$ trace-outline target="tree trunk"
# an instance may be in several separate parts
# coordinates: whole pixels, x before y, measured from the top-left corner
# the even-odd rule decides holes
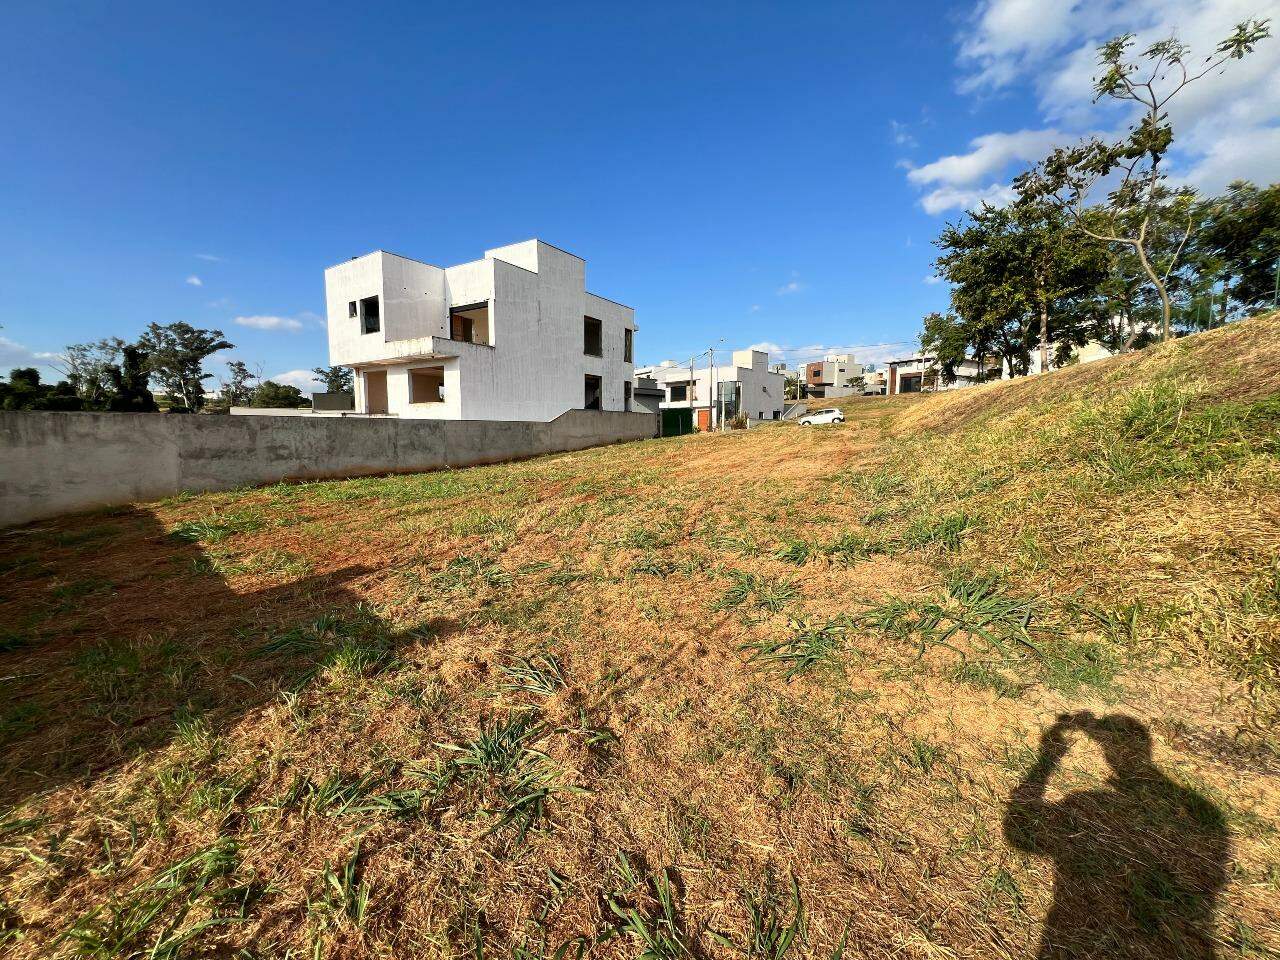
[[[1162,310],[1162,342],[1167,342],[1170,338],[1171,316],[1171,302],[1165,285],[1148,260],[1143,242],[1139,241],[1133,244],[1143,270],[1155,286],[1160,297]]]
[[[1122,331],[1123,339],[1121,343],[1121,353],[1127,353],[1132,351],[1132,347],[1137,337],[1137,331],[1132,318],[1131,312],[1127,310],[1122,314]]]
[[[1042,293],[1040,300],[1040,373],[1048,373],[1048,312],[1047,303]]]
[[[1228,284],[1230,279],[1230,275],[1224,275],[1222,282],[1222,300],[1220,316],[1220,326],[1224,326],[1227,322],[1228,294]]]

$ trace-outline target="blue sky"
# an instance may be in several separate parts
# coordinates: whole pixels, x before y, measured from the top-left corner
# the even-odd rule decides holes
[[[438,264],[464,263],[491,247],[536,236],[586,258],[589,289],[637,308],[639,362],[685,357],[723,339],[731,348],[768,342],[794,361],[833,347],[909,343],[923,314],[946,305],[945,287],[927,282],[937,229],[979,196],[999,200],[1017,166],[1076,133],[1123,119],[1080,108],[1082,51],[1119,27],[1156,31],[1172,22],[1195,43],[1238,12],[1238,0],[1140,2],[995,0],[978,4],[481,5],[35,3],[9,0],[0,16],[0,120],[8,133],[0,147],[0,366],[43,360],[69,343],[111,335],[132,338],[151,320],[221,328],[237,346],[232,354],[273,377],[325,363],[322,272],[330,264],[379,247]],[[1188,112],[1184,175],[1206,185],[1280,166],[1280,86],[1271,52],[1219,94],[1209,90]],[[1256,101],[1224,128],[1218,99],[1246,87]],[[1270,13],[1280,0],[1258,0],[1246,12]],[[895,347],[854,350],[876,360]],[[1223,153],[1232,136],[1250,148]]]

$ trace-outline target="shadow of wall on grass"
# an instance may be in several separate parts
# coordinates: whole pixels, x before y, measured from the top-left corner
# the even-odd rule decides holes
[[[1129,716],[1062,715],[1043,735],[1037,760],[1010,797],[1004,822],[1005,838],[1016,848],[1054,862],[1054,898],[1041,935],[1038,958],[1178,958],[1210,960],[1216,956],[1214,927],[1215,903],[1225,881],[1229,854],[1229,839],[1224,814],[1204,796],[1169,779],[1153,761],[1151,738],[1146,726]],[[1069,731],[1081,732],[1100,747],[1111,772],[1105,788],[1070,792],[1057,802],[1046,799],[1046,787],[1070,748]]]
[[[406,637],[394,634],[363,602],[352,583],[371,572],[358,565],[245,592],[232,589],[202,546],[173,537],[147,510],[127,509],[100,514],[95,525],[86,517],[6,531],[0,538],[0,574],[7,582],[0,596],[0,804],[11,804],[71,782],[89,783],[142,753],[164,746],[178,733],[180,721],[199,717],[215,735],[286,690],[304,683],[332,656],[385,657]]]

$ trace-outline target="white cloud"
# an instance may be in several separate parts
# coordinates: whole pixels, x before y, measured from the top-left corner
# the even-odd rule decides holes
[[[981,135],[971,140],[969,152],[945,156],[925,165],[911,169],[906,178],[918,186],[939,183],[955,187],[971,185],[1001,172],[1012,162],[1031,162],[1039,159],[1068,137],[1053,128]]]
[[[912,342],[843,345],[831,344],[811,344],[795,346],[786,346],[767,341],[751,345],[750,349],[769,352],[771,362],[785,362],[792,366],[823,359],[826,355],[852,354],[856,362],[866,364],[879,364],[913,350]]]
[[[799,292],[804,289],[804,284],[797,280],[793,280],[784,284],[777,289],[777,294],[781,296]]]
[[[304,310],[296,314],[297,319],[307,324],[313,324],[322,328],[327,328],[327,321],[325,317],[312,311],[308,311]]]
[[[1092,83],[1098,71],[1096,49],[1101,42],[1122,33],[1135,33],[1134,51],[1141,51],[1153,42],[1174,35],[1192,48],[1187,61],[1193,70],[1241,20],[1270,17],[1280,25],[1280,0],[1045,0],[980,0],[958,38],[959,90],[984,95],[1024,86],[1037,98],[1041,128],[987,132],[971,141],[970,150],[909,169],[908,180],[918,186],[937,185],[934,191],[922,195],[921,206],[932,214],[996,196],[1014,173],[1047,154],[1054,147],[1100,130],[1123,131],[1133,118],[1132,110],[1108,101],[1094,105]],[[1169,113],[1176,136],[1167,167],[1173,179],[1212,193],[1237,177],[1271,183],[1280,167],[1280,36],[1260,42],[1252,54],[1186,87],[1170,104]]]
[[[189,285],[196,287],[203,287],[203,282],[199,276],[193,274],[187,277],[184,282]]]
[[[7,377],[9,370],[18,367],[37,367],[42,371],[42,375],[56,372],[51,364],[59,359],[59,355],[55,353],[34,351],[21,344],[6,337],[0,336],[0,376]]]
[[[755,313],[761,310],[761,304],[752,304],[750,307],[750,312]]]
[[[943,282],[943,278],[935,274],[925,275],[922,282],[927,285],[936,285]]]
[[[219,263],[224,262],[224,258],[219,256],[206,253],[198,253],[194,255],[198,259],[208,262]]]
[[[1030,64],[1031,59],[1059,46],[1078,28],[1082,4],[1070,0],[985,0],[978,6],[970,28],[962,36],[959,59],[970,71],[959,83],[962,92],[999,88],[1008,85]]]
[[[1280,126],[1261,129],[1246,129],[1224,136],[1212,144],[1205,155],[1185,174],[1188,181],[1210,191],[1217,191],[1235,179],[1248,179],[1259,185],[1273,182],[1280,174]]]
[[[994,183],[985,187],[969,189],[946,186],[940,187],[924,195],[921,199],[921,205],[925,212],[934,215],[953,209],[965,210],[975,208],[984,202],[994,206],[1004,206],[1014,200],[1014,191],[1010,185],[998,183]]]
[[[891,133],[893,141],[896,145],[909,149],[917,146],[917,141],[910,131],[907,125],[891,119],[890,122]]]
[[[296,387],[305,393],[323,391],[323,385],[315,376],[311,370],[297,370],[288,371],[264,378],[278,383]]]
[[[252,316],[237,316],[233,322],[239,325],[261,330],[279,330],[296,331],[303,328],[303,324],[300,320],[290,317],[263,315],[256,315]]]

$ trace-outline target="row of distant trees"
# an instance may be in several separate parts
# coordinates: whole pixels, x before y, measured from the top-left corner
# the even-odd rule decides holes
[[[12,369],[7,383],[0,380],[0,409],[109,411],[116,412],[158,412],[157,392],[167,412],[224,412],[232,406],[280,407],[297,408],[310,403],[297,387],[261,378],[240,361],[230,361],[216,401],[210,403],[206,383],[214,377],[204,369],[209,358],[217,351],[235,348],[219,329],[198,329],[184,322],[164,324],[151,323],[132,344],[116,336],[68,346],[54,364],[64,378],[52,384],[44,383],[35,367]],[[327,392],[349,392],[352,388],[352,372],[337,366],[312,370]]]
[[[1026,375],[1037,352],[1043,365],[1065,362],[1077,347],[1092,340],[1120,353],[1184,332],[1211,327],[1276,304],[1277,260],[1280,256],[1280,183],[1262,187],[1241,180],[1231,184],[1223,195],[1202,197],[1189,188],[1171,186],[1164,164],[1174,137],[1167,104],[1190,84],[1248,54],[1271,33],[1268,21],[1245,21],[1202,63],[1192,65],[1188,48],[1172,37],[1135,54],[1132,36],[1120,36],[1099,48],[1100,75],[1095,79],[1095,97],[1134,103],[1139,117],[1123,137],[1110,141],[1096,137],[1056,151],[1014,180],[1015,201],[1001,208],[986,204],[945,228],[935,242],[942,252],[935,263],[937,275],[951,284],[950,311],[925,316],[921,346],[937,358],[943,379],[953,380],[955,367],[968,356],[983,361],[998,358],[1008,375]]]

